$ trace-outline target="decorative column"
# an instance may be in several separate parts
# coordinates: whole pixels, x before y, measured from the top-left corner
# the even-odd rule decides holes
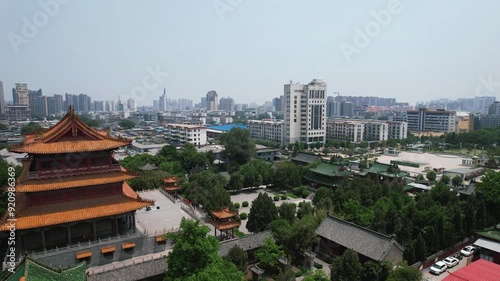
[[[96,225],[96,224],[95,220],[92,220],[92,226],[93,236],[93,240],[97,240]]]
[[[113,226],[115,230],[114,233],[115,234],[117,235],[119,233],[119,229],[118,224],[117,216],[114,216],[113,221]]]
[[[69,245],[72,244],[71,237],[71,227],[68,223],[67,229],[68,243]]]

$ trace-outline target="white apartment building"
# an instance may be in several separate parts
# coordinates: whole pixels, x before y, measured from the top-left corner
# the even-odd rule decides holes
[[[272,141],[283,145],[283,136],[284,120],[248,120],[248,128],[250,131],[251,137],[255,140],[265,141],[266,140]]]
[[[364,124],[365,126],[364,131],[364,135],[363,139],[366,141],[381,141],[388,140],[389,131],[389,127],[387,123],[386,122],[374,121],[369,121]]]
[[[425,108],[421,108],[417,110],[410,110],[406,112],[406,119],[408,123],[408,130],[411,132],[455,132],[456,115],[456,111],[448,111],[443,109],[431,110]]]
[[[284,133],[283,141],[285,145],[298,141],[303,143],[312,144],[318,142],[325,144],[326,138],[326,111],[327,85],[322,79],[315,79],[307,85],[289,82],[291,83],[284,85]]]
[[[387,121],[388,127],[388,139],[405,139],[407,138],[408,130],[408,124],[407,122],[389,121],[388,123]]]
[[[364,123],[360,121],[348,120],[329,120],[327,124],[327,139],[331,140],[342,141],[346,141],[351,142],[358,143],[363,141],[365,127]]]
[[[167,124],[164,137],[169,143],[177,145],[181,145],[186,143],[190,143],[197,146],[201,146],[206,145],[207,141],[207,131],[206,127],[195,125],[173,124]]]

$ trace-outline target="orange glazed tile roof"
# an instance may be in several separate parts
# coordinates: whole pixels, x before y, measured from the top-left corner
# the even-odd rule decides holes
[[[65,177],[48,179],[36,180],[30,180],[21,184],[17,184],[16,188],[16,192],[35,192],[55,190],[65,189],[88,186],[98,185],[121,182],[136,178],[136,176],[130,173],[118,172],[113,172],[109,173],[104,173],[97,175],[89,175]]]
[[[225,208],[225,209],[218,211],[213,211],[210,213],[219,219],[224,219],[233,217],[237,215],[237,212],[230,212],[228,208]]]
[[[210,220],[209,219],[209,223],[213,225],[216,229],[223,230],[225,230],[239,227],[241,223],[231,220],[226,221],[222,221],[212,220],[214,219]]]
[[[104,197],[65,202],[47,205],[29,207],[17,213],[15,225],[17,230],[30,229],[55,225],[72,222],[104,217],[121,214],[128,212],[137,210],[153,204],[155,201],[142,199],[134,192],[137,198],[132,198],[126,195],[131,194],[128,185],[124,184],[123,190],[124,194]],[[0,223],[0,231],[7,231],[9,224],[6,216]]]
[[[111,150],[131,144],[132,140],[112,137],[106,132],[96,130],[90,127],[80,120],[72,108],[70,107],[67,114],[55,125],[44,132],[40,134],[26,135],[23,144],[11,147],[9,151],[23,153],[44,154],[72,153],[77,152],[87,152],[105,150]]]
[[[175,183],[177,182],[177,178],[175,177],[168,177],[170,178],[165,178],[164,181],[166,183]]]
[[[173,191],[180,190],[181,188],[177,186],[173,186],[175,187],[164,187],[163,189],[166,191]]]

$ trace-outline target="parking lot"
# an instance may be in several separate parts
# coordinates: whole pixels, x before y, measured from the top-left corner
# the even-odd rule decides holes
[[[460,260],[458,265],[450,269],[438,276],[435,275],[430,273],[428,268],[423,271],[425,281],[437,281],[442,280],[448,276],[449,274],[449,272],[453,272],[465,266],[469,263],[470,263],[469,259],[473,258],[471,257],[469,258],[465,257],[461,260]]]

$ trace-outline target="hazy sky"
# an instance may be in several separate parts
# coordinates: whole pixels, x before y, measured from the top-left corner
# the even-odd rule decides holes
[[[284,84],[291,80],[306,83],[319,76],[328,83],[328,92],[340,91],[344,95],[392,97],[412,103],[425,99],[468,97],[478,95],[493,95],[500,99],[500,1],[496,0],[343,1],[333,0],[314,1],[294,0],[278,0],[104,1],[100,0],[72,1],[54,6],[55,0],[36,1],[0,1],[0,78],[4,83],[6,99],[11,100],[11,90],[15,82],[26,82],[31,89],[43,88],[44,94],[85,93],[97,100],[117,99],[118,95],[135,97],[141,105],[150,104],[166,89],[171,98],[188,97],[196,102],[210,90],[215,89],[221,97],[232,96],[237,103],[264,102],[282,94]],[[44,11],[43,3],[51,3]],[[365,34],[360,36],[357,28]]]

